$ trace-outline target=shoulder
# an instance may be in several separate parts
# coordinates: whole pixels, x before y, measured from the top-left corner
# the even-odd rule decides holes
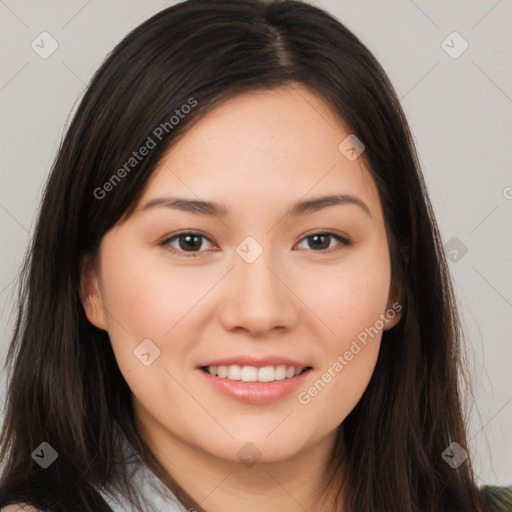
[[[29,505],[28,505],[21,503],[17,503],[19,504],[15,504],[9,505],[1,509],[0,512],[40,512],[39,510]]]
[[[507,512],[512,511],[512,486],[502,486],[504,487],[489,485],[481,487],[482,496],[485,504],[490,508],[486,509],[490,512]]]

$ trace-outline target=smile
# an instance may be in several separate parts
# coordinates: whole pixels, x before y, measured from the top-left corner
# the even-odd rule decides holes
[[[230,365],[228,366],[222,365],[220,366],[208,366],[201,368],[206,372],[213,376],[234,381],[253,382],[263,382],[265,383],[290,379],[299,375],[310,367],[302,368],[291,366],[282,365],[259,367],[250,366]]]

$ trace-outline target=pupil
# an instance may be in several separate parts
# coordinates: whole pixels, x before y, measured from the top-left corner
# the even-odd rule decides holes
[[[185,250],[188,249],[200,248],[201,246],[200,236],[198,235],[185,235],[180,237],[180,248]],[[186,239],[186,245],[181,242]]]
[[[329,235],[316,234],[310,236],[310,241],[315,239],[315,243],[312,244],[312,246],[316,246],[317,248],[324,249],[329,247],[329,243],[328,238],[329,240]],[[316,243],[319,239],[323,239],[323,244],[321,241],[320,244]]]

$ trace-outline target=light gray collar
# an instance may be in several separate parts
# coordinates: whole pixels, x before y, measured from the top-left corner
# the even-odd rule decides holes
[[[128,460],[133,459],[128,468],[128,473],[134,489],[142,502],[144,512],[187,512],[187,509],[182,505],[179,502],[172,492],[167,488],[153,472],[144,465],[129,443],[124,435],[120,432],[124,454],[128,455]],[[114,512],[138,512],[134,508],[119,491],[109,491],[97,488],[97,490]]]

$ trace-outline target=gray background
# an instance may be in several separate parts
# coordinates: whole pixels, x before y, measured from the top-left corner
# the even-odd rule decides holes
[[[470,410],[470,446],[481,483],[512,484],[512,359],[511,212],[512,206],[511,145],[512,79],[511,66],[512,0],[468,1],[324,1],[313,2],[335,14],[373,51],[393,81],[411,125],[444,240],[453,259],[450,263],[467,329],[477,403]],[[56,0],[48,1],[0,0],[1,67],[0,71],[1,147],[0,232],[1,240],[0,303],[1,323],[0,358],[3,363],[13,323],[14,282],[33,227],[42,189],[71,113],[85,86],[109,50],[133,27],[173,2],[156,1]],[[44,60],[30,46],[44,30],[50,33],[60,46],[51,56]],[[454,31],[458,31],[470,46],[457,58],[450,57],[441,44]],[[0,401],[5,398],[5,373],[0,374]],[[462,43],[452,37],[445,42],[456,52]]]

